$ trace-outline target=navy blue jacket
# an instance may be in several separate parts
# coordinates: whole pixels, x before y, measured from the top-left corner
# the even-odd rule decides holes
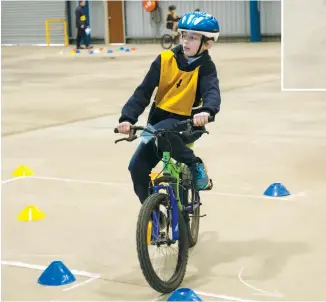
[[[84,7],[80,6],[78,6],[75,11],[76,27],[77,29],[81,28],[81,25],[84,25],[84,29],[89,26],[89,23],[87,19],[85,21],[81,21],[80,18],[80,17],[84,16],[86,17],[85,11]]]
[[[220,95],[219,82],[215,65],[207,51],[204,52],[201,57],[190,64],[188,64],[183,54],[183,49],[182,44],[172,49],[178,65],[179,69],[185,71],[192,71],[198,66],[200,66],[198,78],[197,90],[194,107],[197,107],[200,103],[201,97],[203,100],[202,108],[193,110],[192,115],[204,111],[210,113],[211,116],[215,116],[220,110],[221,99]],[[149,105],[154,89],[159,85],[160,75],[161,58],[160,54],[153,62],[143,81],[136,89],[134,93],[129,99],[122,109],[121,115],[118,122],[128,121],[132,124],[134,124],[138,121],[138,117],[144,112],[145,108]],[[173,117],[181,120],[189,118],[189,117],[171,113],[156,107],[153,102],[147,122],[153,125],[165,119]]]

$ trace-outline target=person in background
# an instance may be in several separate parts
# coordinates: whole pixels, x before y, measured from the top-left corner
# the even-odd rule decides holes
[[[86,29],[90,30],[89,29],[89,23],[86,16],[84,8],[86,3],[85,1],[79,1],[79,6],[75,9],[76,25],[77,30],[76,47],[78,49],[84,49],[81,45],[81,41],[83,40],[87,49],[89,49],[93,47],[88,44],[88,38],[86,33]]]
[[[169,10],[167,14],[166,21],[166,28],[171,30],[172,32],[177,34],[177,24],[180,19],[177,15],[175,11],[176,10],[176,6],[174,5],[172,5],[168,7]]]

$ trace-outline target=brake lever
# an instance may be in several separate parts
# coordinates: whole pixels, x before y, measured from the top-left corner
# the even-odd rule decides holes
[[[124,138],[116,140],[115,143],[121,142],[122,141],[126,141],[131,142],[138,138],[136,135],[132,135],[134,136],[129,136],[128,138]]]
[[[209,131],[205,130],[197,130],[191,133],[191,135],[193,135],[197,133],[197,134],[202,133],[210,134],[209,133]]]
[[[182,134],[185,134],[186,136],[190,136],[192,133],[191,129],[192,131],[192,126],[189,124],[187,124],[187,129],[184,131],[182,131]]]
[[[192,131],[192,126],[188,124],[187,125],[187,129],[185,131],[181,131],[180,133],[187,136],[191,136],[197,134],[201,134],[205,133],[208,134],[210,133],[206,130],[198,130]]]
[[[121,139],[115,140],[115,144],[122,141],[127,140],[129,140],[127,138],[123,138]]]
[[[131,128],[131,130],[128,137],[126,138],[119,139],[115,141],[115,144],[122,141],[126,141],[131,142],[138,138],[136,134],[135,135],[136,131],[134,128]],[[117,128],[115,128],[114,131],[116,133],[118,133],[119,132]]]

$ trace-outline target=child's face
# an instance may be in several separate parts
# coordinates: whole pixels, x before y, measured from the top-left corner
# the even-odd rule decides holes
[[[190,57],[196,55],[196,54],[201,43],[201,39],[202,35],[197,33],[187,32],[183,32],[182,35],[183,47],[184,53],[185,55]],[[211,46],[211,41],[206,42],[208,43],[204,43],[199,53],[203,52],[205,50],[210,48]]]

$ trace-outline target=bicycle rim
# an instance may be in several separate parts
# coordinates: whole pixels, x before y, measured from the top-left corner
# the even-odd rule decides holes
[[[174,40],[172,36],[168,34],[166,34],[162,36],[161,40],[161,44],[164,49],[170,49],[172,47]]]
[[[155,270],[156,263],[153,264],[150,258],[149,249],[152,244],[148,245],[148,228],[152,213],[161,205],[165,203],[169,204],[168,199],[168,195],[159,193],[150,196],[145,200],[140,211],[138,218],[136,235],[138,259],[145,278],[150,286],[155,290],[161,293],[169,293],[177,289],[182,282],[186,271],[188,256],[188,238],[186,226],[182,215],[179,212],[179,240],[174,244],[178,245],[178,252],[176,258],[176,263],[175,267],[172,271],[171,277],[166,280],[161,277]],[[169,265],[171,259],[167,259],[167,255],[163,253],[164,265]],[[155,244],[153,242],[154,247],[155,249]]]

